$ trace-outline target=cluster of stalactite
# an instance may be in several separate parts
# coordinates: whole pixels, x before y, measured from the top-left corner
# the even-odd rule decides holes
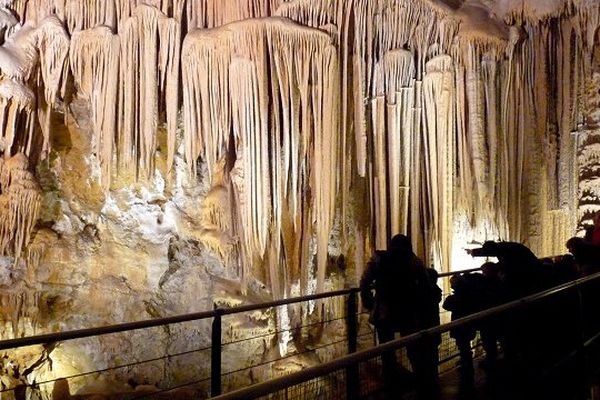
[[[22,153],[17,153],[14,157],[0,159],[0,255],[8,255],[19,256],[24,248],[29,242],[30,236],[37,220],[41,203],[41,191],[33,175],[28,169],[28,158]]]
[[[50,119],[51,113],[64,89],[65,62],[69,49],[69,38],[60,20],[50,15],[35,26],[30,25],[20,26],[15,18],[3,18],[6,39],[1,47],[0,66],[2,73],[0,80],[0,121],[3,127],[0,138],[0,255],[14,256],[17,261],[26,247],[37,220],[41,201],[41,190],[31,170],[29,160],[47,156],[50,148]]]
[[[19,151],[30,157],[48,155],[51,108],[59,109],[71,79],[78,95],[90,100],[93,126],[92,149],[100,164],[102,185],[110,191],[111,178],[123,171],[133,171],[137,177],[151,177],[157,168],[157,156],[165,159],[163,173],[170,179],[180,139],[190,175],[198,174],[201,160],[213,185],[202,211],[207,244],[225,259],[238,253],[243,284],[251,277],[267,280],[275,297],[287,296],[293,283],[299,282],[303,292],[324,287],[331,232],[337,219],[344,252],[351,249],[358,274],[366,252],[383,247],[393,233],[410,233],[416,251],[442,270],[461,267],[452,263],[453,251],[467,240],[501,239],[525,241],[542,255],[559,252],[563,245],[544,238],[573,233],[577,225],[578,187],[577,145],[571,133],[584,119],[581,91],[591,70],[600,6],[590,1],[517,2],[502,2],[505,14],[483,8],[477,1],[467,1],[456,11],[435,0],[15,0],[2,2],[6,40],[0,53],[0,116],[4,125],[2,150],[7,157]],[[166,130],[166,147],[158,138]],[[180,119],[184,132],[177,136]]]
[[[273,292],[283,296],[283,272],[280,268],[283,250],[287,255],[288,274],[306,284],[309,274],[305,270],[309,260],[299,251],[298,242],[302,236],[311,237],[314,230],[317,240],[317,258],[319,282],[323,282],[327,258],[327,251],[336,198],[339,132],[337,125],[339,77],[337,53],[328,34],[308,28],[302,28],[285,20],[265,19],[233,23],[222,32],[197,31],[186,38],[183,50],[184,113],[186,137],[186,157],[192,169],[198,156],[204,156],[210,168],[230,153],[232,170],[230,174],[237,212],[235,220],[240,236],[245,276],[251,273],[250,266],[267,266]]]
[[[26,334],[31,334],[35,332],[35,329],[45,322],[42,312],[48,312],[46,303],[50,296],[42,291],[25,291],[5,292],[0,295],[0,329],[5,335],[7,332],[9,337],[21,337]]]
[[[95,152],[101,163],[103,184],[108,189],[114,163],[128,170],[134,169],[138,175],[151,176],[154,171],[160,113],[165,112],[168,137],[168,170],[172,168],[177,122],[179,91],[179,67],[180,35],[179,24],[173,19],[166,17],[160,10],[141,3],[127,18],[120,21],[118,34],[108,27],[102,26],[75,32],[72,36],[70,58],[73,75],[81,94],[90,99],[94,122]]]

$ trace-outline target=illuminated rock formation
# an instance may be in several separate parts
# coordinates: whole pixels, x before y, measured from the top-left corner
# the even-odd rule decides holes
[[[39,329],[56,330],[185,312],[264,299],[277,299],[355,284],[369,255],[395,233],[410,234],[416,251],[442,272],[471,264],[463,249],[469,242],[496,238],[526,242],[540,257],[565,252],[563,240],[577,232],[598,207],[599,145],[600,4],[589,0],[41,0],[0,0],[0,282],[11,291],[2,302],[3,338]],[[290,308],[264,318],[286,329],[335,308],[329,303],[325,307]],[[273,337],[282,353],[298,339],[289,334]],[[44,305],[39,299],[51,298],[48,314],[57,316],[53,321],[33,317]],[[183,346],[180,333],[160,336],[171,347]],[[177,380],[168,372],[155,379],[157,384]],[[101,354],[85,362],[90,366],[106,363]],[[66,322],[58,317],[67,309],[77,316]],[[333,261],[342,254],[346,262],[343,267]],[[247,356],[263,351],[258,345]]]

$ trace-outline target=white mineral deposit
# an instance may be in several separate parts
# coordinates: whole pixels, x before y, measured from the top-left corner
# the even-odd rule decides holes
[[[578,233],[600,207],[600,1],[594,0],[0,0],[0,339],[134,321],[296,296],[355,286],[370,255],[396,233],[410,234],[416,252],[441,272],[474,266],[463,250],[466,243],[497,239],[524,242],[540,257],[565,253],[565,240]],[[207,346],[210,340],[209,320],[7,352],[0,373],[17,365],[22,375],[7,377],[9,384],[39,382]],[[224,341],[259,334],[262,338],[239,345],[224,360],[224,371],[311,345],[338,340],[341,333],[334,323],[321,331],[297,333],[293,327],[338,315],[344,305],[332,300],[224,319]],[[56,393],[111,395],[132,390],[131,381],[145,387],[169,387],[209,374],[209,352],[198,352],[103,374],[91,374],[56,387]],[[325,350],[241,373],[223,384],[230,389],[331,359],[335,352]],[[54,383],[34,389],[50,399]]]

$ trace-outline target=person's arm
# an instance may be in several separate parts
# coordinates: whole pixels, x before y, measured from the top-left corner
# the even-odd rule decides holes
[[[443,303],[442,308],[448,311],[452,312],[456,310],[456,304],[457,302],[456,295],[452,294],[453,295],[450,295],[445,299]]]
[[[374,306],[373,285],[375,278],[375,268],[376,264],[374,260],[368,261],[367,267],[362,276],[360,282],[360,294],[363,307],[369,310],[372,310]]]
[[[590,226],[586,228],[585,233],[584,240],[587,242],[592,242],[594,229],[594,226]]]

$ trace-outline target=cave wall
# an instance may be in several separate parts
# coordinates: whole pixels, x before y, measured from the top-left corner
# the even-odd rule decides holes
[[[410,234],[416,251],[441,272],[471,266],[463,250],[470,242],[494,239],[525,241],[540,257],[563,253],[566,239],[582,229],[598,206],[600,100],[600,5],[590,0],[441,2],[433,0],[4,0],[0,2],[0,155],[0,309],[2,338],[163,316],[322,291],[356,284],[368,255],[395,233]],[[81,357],[82,349],[115,349],[151,339],[139,334],[53,349],[77,371],[109,365],[111,351]],[[246,321],[230,321],[237,335],[296,325],[319,314],[335,315],[334,305],[323,308],[292,308]],[[155,333],[161,344],[152,352],[181,351],[191,339],[201,345],[207,339],[208,325],[200,324],[190,332],[183,327]],[[194,369],[153,366],[135,371],[136,379],[163,386],[203,372],[201,355]],[[282,354],[300,338],[273,336],[229,360],[232,366],[277,347]],[[334,329],[309,338],[313,341],[334,333]]]

